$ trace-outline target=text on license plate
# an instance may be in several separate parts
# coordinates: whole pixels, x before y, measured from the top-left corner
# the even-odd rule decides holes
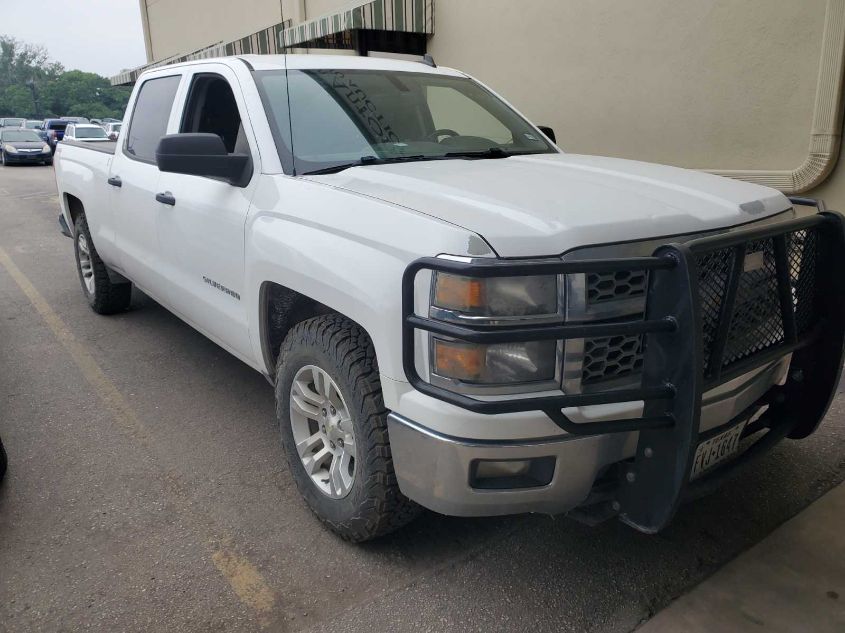
[[[731,457],[737,450],[742,433],[746,425],[746,421],[700,443],[696,450],[691,473],[690,480],[694,479],[704,472]]]

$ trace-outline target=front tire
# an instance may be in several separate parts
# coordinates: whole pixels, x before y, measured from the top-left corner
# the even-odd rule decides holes
[[[300,493],[316,516],[332,531],[350,542],[363,542],[391,532],[406,524],[418,514],[420,508],[400,492],[393,466],[387,430],[387,411],[384,406],[374,348],[365,331],[355,323],[339,315],[324,315],[296,324],[282,344],[277,366],[276,392],[277,416],[291,474]]]
[[[125,311],[130,306],[131,298],[132,284],[128,282],[116,283],[111,281],[107,267],[100,258],[94,246],[85,216],[82,212],[75,222],[74,252],[79,276],[83,291],[90,306],[98,314],[107,315]]]

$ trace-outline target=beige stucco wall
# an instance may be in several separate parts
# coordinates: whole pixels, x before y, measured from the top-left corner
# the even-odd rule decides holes
[[[305,4],[307,15],[307,19],[315,18],[321,15],[335,11],[344,6],[350,4],[350,0],[306,0]]]
[[[231,41],[288,19],[296,23],[328,13],[350,4],[350,0],[138,0],[141,6],[142,22],[144,22],[148,62],[157,61],[168,57],[193,51],[219,41]]]
[[[148,50],[148,61],[157,61],[174,55],[187,53],[220,41],[230,41],[247,35],[282,21],[282,10],[286,19],[296,17],[300,0],[140,0],[143,17],[145,5],[149,29],[149,44],[152,50]]]
[[[436,33],[429,48],[438,63],[459,66],[501,91],[533,120],[554,126],[560,143],[566,150],[643,159],[692,167],[735,169],[789,169],[799,166],[807,156],[825,13],[825,0],[638,0],[632,3],[615,0],[534,0],[525,3],[506,0],[460,0],[436,4]]]

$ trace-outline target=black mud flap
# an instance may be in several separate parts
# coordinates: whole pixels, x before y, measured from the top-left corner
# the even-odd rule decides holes
[[[58,217],[58,222],[61,234],[69,238],[73,238],[72,233],[68,226],[63,213],[60,213]]]

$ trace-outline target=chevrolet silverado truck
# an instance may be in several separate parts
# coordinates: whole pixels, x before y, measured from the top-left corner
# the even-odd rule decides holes
[[[783,438],[801,439],[814,432],[828,409],[842,366],[845,323],[845,249],[842,218],[812,199],[792,199],[767,187],[668,166],[565,153],[557,147],[552,129],[535,126],[496,93],[464,73],[425,62],[313,55],[213,58],[156,68],[138,77],[117,143],[86,144],[64,140],[55,154],[62,231],[72,239],[82,291],[96,314],[112,314],[129,308],[133,285],[263,375],[274,385],[278,423],[291,475],[307,504],[326,526],[351,542],[371,539],[403,525],[423,507],[448,515],[561,514],[593,523],[613,517],[649,534],[664,528],[682,503],[721,485],[741,466]]]

